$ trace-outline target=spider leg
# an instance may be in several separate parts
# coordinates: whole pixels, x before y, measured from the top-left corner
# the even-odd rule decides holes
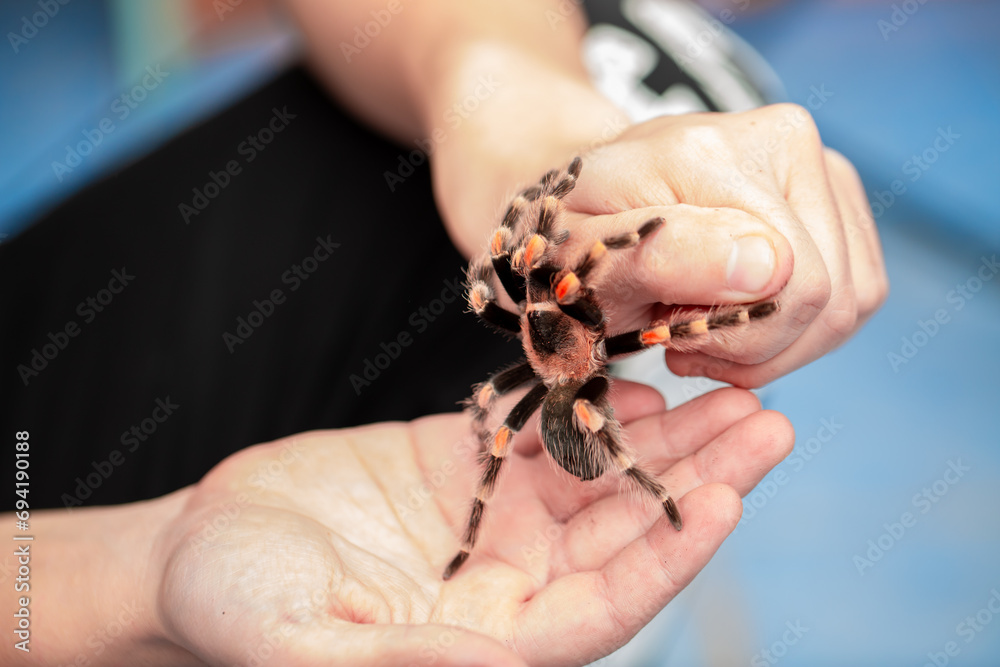
[[[522,273],[529,272],[541,263],[549,249],[562,243],[569,237],[568,231],[557,231],[555,224],[562,207],[562,199],[574,189],[582,166],[582,161],[578,156],[570,164],[565,174],[560,178],[560,172],[553,170],[545,174],[538,184],[522,192],[511,204],[504,218],[504,226],[512,228],[523,217],[531,203],[539,200],[538,213],[533,232],[526,232],[523,243],[511,254],[511,262],[514,270]]]
[[[512,449],[513,436],[522,428],[530,416],[538,409],[548,392],[546,385],[539,382],[516,404],[494,435],[490,450],[486,453],[483,471],[472,506],[466,530],[463,537],[461,549],[447,567],[443,575],[444,580],[449,580],[467,559],[476,542],[487,502],[495,491],[499,476]]]
[[[588,294],[577,299],[574,303],[568,304],[558,304],[561,311],[576,320],[593,329],[600,329],[604,323],[605,317],[603,312],[593,297]]]
[[[643,492],[655,498],[662,506],[666,515],[676,530],[682,530],[682,521],[677,506],[663,485],[653,476],[637,464],[636,456],[622,441],[618,422],[613,417],[606,398],[609,382],[606,377],[598,376],[587,382],[578,392],[573,404],[574,426],[584,434],[594,434],[606,451],[608,466],[617,470],[620,475],[629,480]]]
[[[467,299],[471,308],[484,323],[506,334],[519,334],[521,329],[519,315],[504,308],[497,302],[496,295],[491,285],[491,277],[494,272],[492,265],[474,261],[470,266],[467,275],[468,286]],[[515,301],[520,302],[520,298]]]
[[[651,323],[647,328],[623,333],[606,338],[604,342],[606,353],[609,359],[618,355],[636,352],[655,345],[686,351],[694,350],[708,340],[710,333],[734,328],[755,320],[766,318],[778,310],[778,304],[774,301],[766,301],[748,305],[716,307],[696,318],[679,319],[675,321],[658,320]]]
[[[582,159],[579,157],[575,157],[568,166],[566,175],[557,182],[553,180],[553,185],[551,194],[559,199],[563,199],[567,195],[574,189],[578,178],[582,168]]]
[[[537,184],[526,189],[512,200],[503,218],[503,226],[513,229],[521,218],[531,203],[542,197],[551,195],[561,200],[574,189],[582,167],[582,161],[580,157],[576,157],[570,164],[565,175],[560,179],[558,170],[551,170],[544,175]]]
[[[551,295],[562,312],[593,329],[599,328],[604,322],[603,312],[593,296],[592,290],[586,286],[587,279],[606,256],[609,249],[616,250],[633,248],[665,224],[663,217],[657,217],[646,222],[635,231],[611,237],[595,242],[586,256],[570,271],[557,271],[555,267],[547,266],[540,267],[529,274],[529,283],[536,294],[541,285],[555,284],[551,291]]]
[[[506,211],[502,221],[502,225],[507,228],[514,229],[532,203],[542,196],[544,192],[543,185],[548,174],[539,182],[539,184],[529,187],[517,195],[510,203]]]
[[[525,281],[523,276],[512,271],[511,253],[513,238],[513,233],[509,227],[501,226],[495,231],[490,244],[490,254],[493,270],[510,299],[516,304],[525,299]]]
[[[557,302],[561,305],[574,303],[578,298],[587,292],[585,281],[606,256],[609,249],[617,250],[633,248],[657,230],[662,227],[665,221],[661,216],[645,222],[638,230],[619,235],[595,242],[586,256],[572,270],[559,274],[558,281],[554,288],[554,292]]]
[[[519,316],[501,307],[492,288],[492,275],[495,275],[506,293],[515,304],[520,304],[526,298],[525,267],[530,268],[541,262],[548,249],[563,242],[568,236],[568,232],[557,232],[555,225],[561,206],[561,200],[574,189],[583,161],[577,156],[560,179],[559,170],[552,170],[546,173],[537,184],[524,190],[510,203],[501,224],[491,237],[489,263],[479,260],[471,265],[468,274],[469,291],[468,300],[474,312],[486,323],[507,333],[520,333]],[[537,221],[529,238],[516,237],[516,226],[529,212],[533,205],[539,200]]]
[[[526,360],[493,374],[483,382],[476,384],[473,388],[473,394],[465,401],[465,405],[469,408],[473,416],[477,427],[481,425],[489,415],[497,399],[507,393],[538,377]]]
[[[511,261],[514,270],[523,273],[529,272],[543,263],[544,259],[552,248],[561,244],[569,237],[568,231],[557,231],[555,224],[562,207],[561,200],[554,195],[550,194],[542,198],[538,211],[538,217],[532,234],[526,238],[522,245],[513,252]]]

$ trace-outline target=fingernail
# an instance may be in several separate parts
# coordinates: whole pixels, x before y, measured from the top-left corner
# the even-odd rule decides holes
[[[774,251],[770,243],[766,238],[759,236],[747,236],[737,239],[733,246],[729,260],[727,270],[728,285],[731,290],[747,293],[756,293],[763,290],[769,282],[774,272],[776,260]]]

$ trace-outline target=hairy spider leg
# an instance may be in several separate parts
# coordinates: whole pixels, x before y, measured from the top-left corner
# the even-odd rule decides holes
[[[559,170],[553,169],[546,173],[537,184],[526,189],[512,200],[502,220],[502,225],[511,229],[515,228],[517,224],[532,202],[541,197],[552,195],[561,200],[574,189],[582,167],[582,161],[581,157],[576,157],[570,164],[565,175],[559,179]]]
[[[559,170],[551,170],[544,175],[537,184],[521,192],[509,205],[500,225],[494,232],[490,242],[490,259],[494,272],[508,296],[516,305],[525,299],[525,281],[523,273],[514,270],[514,253],[517,252],[519,262],[526,259],[529,266],[542,257],[549,246],[563,241],[566,235],[555,233],[554,223],[560,209],[559,201],[574,189],[582,164],[581,158],[575,158],[565,175],[561,179]],[[526,243],[519,243],[515,235],[518,224],[527,213],[532,204],[540,198],[542,201],[535,233],[528,237]]]
[[[590,275],[605,258],[609,249],[618,250],[632,248],[638,244],[664,225],[665,221],[663,217],[656,217],[644,223],[635,231],[607,238],[602,241],[596,241],[586,256],[578,263],[576,267],[560,275],[558,283],[554,287],[553,292],[557,302],[561,305],[573,304],[580,296],[586,293],[585,282]]]
[[[524,274],[543,263],[551,249],[561,244],[568,238],[569,234],[566,230],[559,231],[556,227],[556,222],[562,209],[561,199],[553,195],[549,195],[542,198],[538,206],[538,214],[533,229],[526,229],[523,240],[518,248],[514,250],[511,259],[512,266],[515,271]]]
[[[489,416],[498,398],[538,377],[528,362],[525,360],[499,371],[483,382],[474,385],[472,395],[464,403],[473,415],[475,426],[480,427]]]
[[[630,481],[641,491],[655,498],[661,505],[666,515],[675,529],[682,530],[682,520],[677,506],[663,485],[652,475],[638,465],[635,454],[622,441],[618,422],[611,415],[611,409],[606,396],[609,385],[608,378],[601,376],[597,376],[586,383],[577,393],[577,397],[573,404],[574,423],[580,431],[594,433],[606,450],[608,466],[616,470],[621,476]]]
[[[654,321],[646,328],[623,333],[606,338],[604,342],[607,358],[639,351],[657,345],[682,351],[691,351],[700,347],[709,340],[712,332],[728,330],[770,316],[778,310],[778,304],[774,300],[750,305],[716,307],[699,317],[695,318],[680,316],[674,321],[660,320]]]
[[[494,493],[503,465],[512,450],[512,441],[514,436],[543,402],[548,390],[544,383],[539,382],[517,403],[494,434],[489,451],[485,453],[484,468],[472,506],[460,550],[447,567],[443,575],[444,580],[449,580],[467,559],[476,542],[487,502]]]
[[[574,189],[582,166],[582,160],[578,157],[572,161],[564,175],[560,179],[558,170],[547,172],[538,183],[522,193],[511,203],[504,217],[502,229],[506,227],[513,229],[517,222],[526,215],[531,204],[539,199],[537,216],[533,229],[525,229],[517,248],[511,251],[511,264],[515,272],[526,273],[541,263],[549,249],[562,243],[568,238],[568,232],[556,230],[555,223],[562,209],[561,200]]]
[[[487,325],[507,335],[519,335],[521,329],[520,324],[520,315],[503,308],[497,301],[496,295],[491,284],[492,266],[475,260],[470,266],[467,275],[468,288],[467,293],[467,300],[472,311]]]
[[[595,242],[586,256],[571,270],[559,273],[549,280],[556,283],[551,292],[561,311],[591,328],[599,328],[604,323],[604,316],[586,283],[588,278],[604,259],[608,250],[621,250],[635,247],[665,224],[664,217],[655,217],[643,223],[638,230],[611,237]],[[546,280],[542,273],[537,273],[534,277],[537,281]]]
[[[522,275],[513,271],[511,253],[509,249],[511,233],[507,227],[499,227],[495,233],[491,246],[491,262],[493,270],[507,294],[514,303],[518,304],[525,299],[525,279]]]
[[[502,226],[512,229],[516,228],[517,224],[525,214],[532,202],[536,201],[544,192],[542,184],[546,180],[544,176],[542,180],[539,184],[531,186],[520,193],[512,200],[508,207],[502,220]]]

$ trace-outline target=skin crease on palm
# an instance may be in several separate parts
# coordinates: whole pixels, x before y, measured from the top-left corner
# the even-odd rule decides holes
[[[440,574],[456,548],[456,530],[465,520],[478,469],[466,418],[455,414],[332,432],[315,432],[247,449],[221,463],[193,490],[182,513],[161,539],[167,563],[158,605],[170,639],[216,664],[246,659],[246,649],[274,636],[275,665],[313,664],[333,644],[346,664],[416,664],[464,665],[584,665],[624,644],[696,575],[735,526],[742,510],[738,494],[745,494],[790,451],[794,436],[784,416],[761,409],[752,393],[725,388],[665,413],[660,395],[648,387],[618,381],[614,390],[619,415],[641,459],[677,497],[686,524],[680,533],[647,501],[622,489],[610,475],[585,484],[558,470],[541,449],[533,419],[517,437],[512,461],[489,508],[482,537],[468,563],[451,581],[443,582]],[[218,531],[205,528],[235,506],[240,508]]]

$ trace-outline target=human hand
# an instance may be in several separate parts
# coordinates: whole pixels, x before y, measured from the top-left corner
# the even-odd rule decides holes
[[[791,448],[793,437],[786,419],[761,409],[752,393],[723,389],[664,413],[660,395],[645,386],[616,383],[618,414],[642,460],[679,499],[685,529],[676,532],[660,509],[619,494],[616,481],[583,483],[556,469],[543,453],[531,424],[517,436],[509,470],[489,508],[480,542],[462,570],[446,583],[440,575],[457,548],[477,475],[476,445],[463,414],[438,415],[411,422],[305,434],[244,450],[221,463],[194,488],[183,511],[159,541],[167,561],[158,606],[169,638],[209,664],[253,664],[252,658],[276,664],[580,665],[596,659],[624,644],[693,578],[737,524],[742,509],[737,493],[746,494]]]
[[[694,354],[666,351],[667,364],[678,375],[701,375],[747,387],[760,386],[825,354],[851,336],[886,299],[888,285],[879,240],[862,185],[852,165],[838,153],[824,148],[809,113],[796,105],[776,105],[738,114],[697,114],[660,118],[629,128],[613,141],[586,154],[577,187],[565,200],[564,226],[571,233],[559,259],[569,265],[585,255],[596,240],[635,230],[650,218],[662,216],[667,223],[637,250],[608,254],[608,269],[597,280],[614,331],[634,330],[663,317],[676,305],[712,306],[774,298],[781,311],[743,331],[739,337],[719,337]]]

